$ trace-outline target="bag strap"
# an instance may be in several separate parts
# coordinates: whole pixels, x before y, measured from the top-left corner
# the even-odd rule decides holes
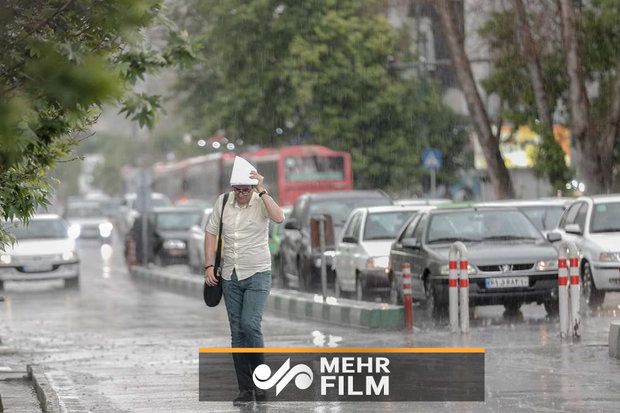
[[[224,195],[222,206],[219,226],[218,241],[217,245],[215,261],[214,265],[216,272],[216,276],[218,275],[217,273],[219,270],[221,258],[222,237],[223,221],[223,215],[224,209],[229,197],[229,192]]]

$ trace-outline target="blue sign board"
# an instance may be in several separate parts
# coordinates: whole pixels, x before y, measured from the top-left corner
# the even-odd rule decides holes
[[[423,150],[422,157],[422,163],[424,169],[442,169],[442,154],[440,150],[436,149],[429,149],[427,150]]]

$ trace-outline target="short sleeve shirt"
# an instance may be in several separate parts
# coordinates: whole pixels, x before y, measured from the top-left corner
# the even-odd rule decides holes
[[[237,278],[241,280],[248,278],[257,272],[261,272],[271,270],[271,256],[268,244],[268,237],[269,219],[267,209],[258,194],[254,192],[247,205],[243,207],[237,205],[233,190],[229,196],[223,215],[223,230],[222,277],[227,280],[231,279],[233,269],[236,270]],[[204,231],[217,236],[218,232],[224,194],[218,197],[211,215]]]

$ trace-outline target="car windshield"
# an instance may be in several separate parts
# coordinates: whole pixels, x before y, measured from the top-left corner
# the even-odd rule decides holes
[[[352,210],[356,208],[363,207],[380,206],[389,205],[390,201],[384,198],[350,198],[348,199],[337,199],[312,202],[309,211],[309,217],[319,214],[331,214],[333,223],[336,226],[343,226]]]
[[[595,204],[592,214],[590,232],[594,233],[607,232],[620,232],[620,202],[615,202],[611,203]]]
[[[472,211],[454,212],[434,215],[430,221],[428,233],[428,243],[452,242],[456,241],[469,242],[490,241],[494,242],[501,241],[526,240],[542,240],[542,236],[536,228],[521,212],[514,210],[488,210],[486,211]]]
[[[364,230],[364,240],[395,239],[399,231],[410,216],[416,212],[411,211],[397,211],[393,212],[372,213],[367,215]]]
[[[530,206],[528,207],[519,207],[530,219],[538,229],[547,231],[555,229],[563,213],[564,209],[562,206]]]
[[[199,223],[199,222],[202,217],[202,212],[172,212],[168,213],[161,213],[157,214],[157,228],[160,230],[188,230],[192,226]]]
[[[61,239],[68,238],[68,229],[65,223],[59,219],[32,219],[26,227],[22,222],[5,223],[4,226],[17,240],[36,239]]]
[[[94,206],[83,206],[79,207],[69,207],[64,215],[68,218],[93,218],[106,217],[102,210]]]

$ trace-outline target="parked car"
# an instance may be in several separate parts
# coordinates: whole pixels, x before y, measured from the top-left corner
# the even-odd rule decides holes
[[[190,232],[190,228],[197,223],[204,216],[204,210],[198,209],[192,209],[184,207],[169,207],[165,208],[156,208],[149,213],[149,225],[153,225],[154,231],[153,258],[156,265],[162,266],[178,264],[188,264],[188,244]]]
[[[620,291],[620,194],[581,197],[571,204],[562,216],[556,230],[560,234],[562,239],[574,242],[579,251],[580,259],[581,291],[589,307],[595,309],[603,303],[607,291]]]
[[[573,200],[569,198],[547,198],[536,200],[507,200],[488,202],[477,204],[477,206],[512,207],[516,207],[527,215],[537,228],[545,234],[556,228],[563,213],[567,207]]]
[[[204,274],[204,268],[205,262],[204,251],[205,229],[212,212],[212,208],[205,208],[199,222],[191,227],[189,232],[188,247],[188,264],[192,272],[199,274]]]
[[[286,220],[290,214],[292,207],[282,207],[285,219],[283,223],[278,224],[270,220],[269,227],[269,249],[271,254],[272,268],[272,274],[274,275],[279,273],[278,265],[280,261],[280,248],[281,242],[285,232],[284,227]]]
[[[319,251],[315,251],[311,248],[310,235],[310,220],[312,216],[319,214],[328,214],[332,216],[334,239],[338,239],[341,231],[351,211],[359,207],[369,206],[392,205],[392,199],[381,191],[365,190],[302,194],[297,200],[285,225],[285,233],[280,246],[280,254],[279,271],[283,287],[295,282],[300,290],[309,291],[315,286],[320,284],[321,262],[323,258]],[[334,274],[333,267],[334,246],[331,245],[325,256],[328,272],[328,284],[333,283]]]
[[[110,219],[96,204],[89,202],[77,202],[68,204],[62,216],[76,229],[80,238],[95,238],[104,241],[110,240],[114,227],[113,223]]]
[[[133,226],[135,218],[139,215],[136,204],[137,200],[137,196],[136,193],[126,193],[121,206],[119,210],[117,226],[121,238],[125,238]],[[159,208],[172,206],[172,203],[166,195],[159,193],[152,193],[150,205],[151,209],[155,208]]]
[[[390,283],[386,272],[391,245],[402,227],[410,216],[421,210],[431,209],[431,206],[383,206],[358,208],[351,213],[346,223],[336,246],[335,261],[335,294],[337,298],[346,295],[355,295],[356,299],[361,300],[371,291],[381,293],[390,293]]]
[[[391,302],[402,303],[402,263],[409,263],[411,268],[412,292],[414,300],[424,301],[429,315],[438,316],[445,314],[448,306],[449,248],[456,241],[462,241],[468,249],[469,297],[471,306],[501,304],[509,311],[516,312],[523,303],[533,303],[544,304],[547,313],[554,316],[557,312],[557,253],[550,241],[558,241],[558,234],[549,234],[547,239],[518,208],[485,208],[437,209],[423,212],[409,220],[391,247],[389,269],[391,285]]]
[[[4,288],[4,281],[29,281],[55,279],[63,279],[66,287],[75,287],[79,285],[80,267],[80,261],[75,248],[75,239],[69,236],[69,227],[67,222],[59,216],[54,214],[34,215],[27,225],[20,221],[7,221],[2,224],[17,240],[15,245],[6,247],[0,251],[0,291]]]

